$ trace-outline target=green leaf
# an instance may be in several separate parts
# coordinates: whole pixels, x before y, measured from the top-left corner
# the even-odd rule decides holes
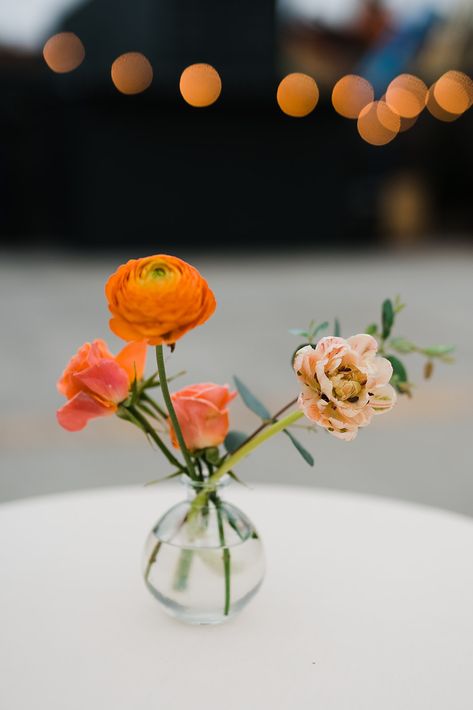
[[[408,377],[407,372],[402,362],[398,358],[393,355],[387,355],[386,357],[391,363],[393,367],[393,375],[391,379],[391,383],[399,390],[399,384],[408,382]]]
[[[370,335],[374,335],[377,334],[378,330],[378,327],[376,323],[372,323],[365,329],[365,333]]]
[[[234,376],[234,381],[238,391],[243,401],[248,408],[263,420],[271,420],[271,415],[267,408],[259,401],[241,381],[238,377]]]
[[[319,332],[328,328],[329,327],[329,323],[330,322],[326,321],[319,325],[314,328],[311,332],[309,338],[312,340],[316,337]]]
[[[287,435],[294,446],[303,458],[310,466],[314,466],[314,460],[312,456],[302,445],[292,434],[288,429],[285,429],[284,432]]]
[[[341,329],[340,324],[338,318],[335,318],[334,325],[334,336],[336,337],[340,337],[341,333]]]
[[[227,472],[227,475],[235,481],[247,488],[248,488],[248,485],[233,472],[235,471],[231,471],[231,470]]]
[[[290,334],[302,337],[308,338],[309,334],[306,330],[294,328],[295,329],[289,329],[289,331],[288,331]]]
[[[394,310],[392,302],[390,299],[386,299],[382,305],[382,338],[385,339],[389,337],[394,321]]]
[[[204,450],[204,459],[209,463],[214,465],[219,463],[220,459],[220,455],[218,447],[209,447]]]
[[[226,437],[224,441],[224,445],[227,452],[231,454],[241,446],[245,442],[248,437],[246,433],[234,430],[229,432]]]
[[[163,482],[167,480],[175,478],[175,477],[183,475],[183,470],[179,471],[177,471],[170,474],[160,479],[151,480],[151,481],[144,483],[145,487],[152,485],[155,485]]]
[[[416,346],[411,342],[401,337],[396,337],[391,340],[389,344],[393,349],[402,354],[406,354],[414,352],[416,350]]]
[[[421,350],[422,353],[430,357],[442,357],[451,353],[455,350],[454,346],[442,345],[435,345],[428,347]]]

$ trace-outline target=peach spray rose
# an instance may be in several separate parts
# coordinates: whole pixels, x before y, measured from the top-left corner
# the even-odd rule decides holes
[[[359,428],[367,426],[375,414],[380,414],[390,410],[396,401],[396,392],[389,382],[392,376],[393,370],[391,363],[385,358],[377,356],[378,344],[375,338],[366,334],[360,334],[347,339],[331,336],[322,338],[314,349],[310,344],[302,348],[295,354],[294,369],[299,380],[303,386],[299,399],[299,406],[307,417],[323,427],[338,438],[349,441],[356,437]]]

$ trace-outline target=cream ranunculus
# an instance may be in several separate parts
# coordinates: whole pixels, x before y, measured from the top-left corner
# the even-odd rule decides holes
[[[307,418],[322,426],[335,436],[348,441],[354,439],[359,428],[369,425],[373,415],[384,413],[392,408],[396,400],[396,392],[389,382],[392,375],[392,364],[385,358],[377,355],[378,344],[375,338],[366,334],[359,334],[347,339],[331,336],[322,338],[314,349],[310,344],[297,351],[294,361],[294,369],[299,380],[302,384],[302,391],[299,398],[299,404]]]

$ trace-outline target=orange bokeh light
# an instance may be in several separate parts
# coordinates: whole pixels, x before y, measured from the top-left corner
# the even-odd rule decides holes
[[[386,94],[386,102],[389,107],[403,118],[409,119],[414,118],[420,114],[425,106],[428,89],[424,82],[419,78],[410,74],[402,74],[392,80],[387,89]]]
[[[414,116],[413,118],[409,118],[401,117],[400,120],[400,127],[399,132],[402,133],[407,131],[415,125],[418,119],[418,116]]]
[[[372,86],[369,81],[358,75],[346,75],[339,80],[335,85],[332,92],[332,103],[337,113],[346,118],[353,119],[357,119],[362,109],[374,100],[374,91]]]
[[[113,63],[111,69],[111,78],[117,90],[126,95],[133,95],[138,94],[146,90],[152,82],[153,78],[153,70],[150,62],[144,55],[138,52],[129,52],[118,57]]]
[[[451,70],[442,75],[434,85],[434,99],[441,108],[449,113],[458,115],[464,113],[473,104],[473,81],[465,74],[458,71]]]
[[[363,139],[372,145],[379,146],[384,145],[392,141],[399,132],[401,120],[398,114],[392,111],[384,101],[374,101],[367,105],[360,113],[357,123],[358,132]]]
[[[194,107],[206,107],[215,103],[221,94],[222,84],[220,77],[216,69],[209,64],[201,63],[188,66],[182,73],[179,86],[181,94],[186,102]]]
[[[426,103],[426,107],[433,117],[444,122],[452,122],[459,118],[461,114],[457,114],[451,113],[445,110],[440,106],[436,100],[434,91],[436,86],[434,83],[430,88],[428,92]]]
[[[43,50],[43,56],[46,63],[51,70],[57,73],[65,73],[70,72],[79,67],[85,57],[85,50],[82,42],[77,35],[71,32],[62,32],[51,37],[45,44]]]
[[[319,89],[314,79],[306,74],[300,73],[293,73],[286,76],[280,83],[277,90],[277,101],[280,108],[284,113],[292,117],[304,117],[311,113],[315,108],[318,102],[319,96]]]

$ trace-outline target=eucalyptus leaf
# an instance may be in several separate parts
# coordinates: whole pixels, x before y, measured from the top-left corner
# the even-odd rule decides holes
[[[428,347],[421,350],[422,353],[430,357],[441,357],[447,355],[451,353],[455,350],[454,346],[442,345],[435,345]]]
[[[391,362],[393,369],[393,375],[392,379],[395,384],[408,382],[408,377],[407,372],[404,365],[398,358],[393,355],[387,355],[386,358]]]
[[[320,331],[327,329],[329,326],[329,322],[325,321],[314,328],[310,334],[310,339],[314,339]]]
[[[303,458],[310,466],[314,466],[314,460],[312,456],[303,446],[293,435],[288,429],[285,429],[284,432],[287,435],[294,446]]]
[[[309,334],[307,330],[294,328],[295,329],[289,329],[289,331],[288,331],[290,334],[302,337],[308,338]]]
[[[251,411],[264,420],[271,420],[271,415],[267,408],[259,401],[241,381],[238,377],[234,376],[234,381],[238,391],[244,403]]]
[[[338,319],[339,318],[335,318],[334,323],[334,336],[336,337],[340,337],[341,333],[341,330],[340,323]]]
[[[402,354],[406,354],[414,352],[417,348],[413,343],[404,338],[400,337],[396,337],[390,341],[390,345],[393,349]]]
[[[382,305],[382,338],[384,339],[388,338],[391,332],[392,327],[394,323],[394,310],[392,302],[390,299],[386,299]]]
[[[248,437],[246,433],[234,430],[229,432],[225,438],[224,443],[225,448],[227,452],[231,454],[241,446],[245,442]]]

